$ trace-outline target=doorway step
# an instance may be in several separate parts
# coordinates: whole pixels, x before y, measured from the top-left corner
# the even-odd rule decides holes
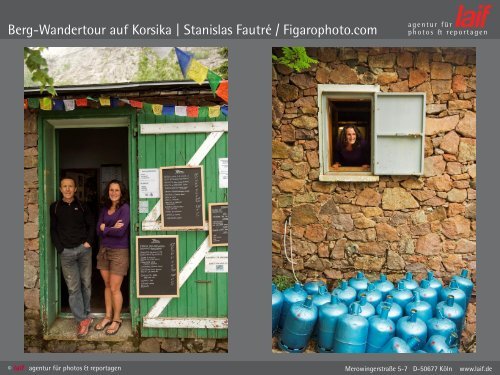
[[[44,336],[44,340],[60,340],[95,341],[114,342],[125,341],[133,336],[130,318],[124,318],[120,330],[114,335],[106,335],[105,330],[101,331],[95,331],[94,327],[102,317],[97,315],[92,323],[92,327],[89,331],[88,335],[83,338],[78,338],[76,334],[76,324],[74,319],[70,318],[57,318],[49,330]]]

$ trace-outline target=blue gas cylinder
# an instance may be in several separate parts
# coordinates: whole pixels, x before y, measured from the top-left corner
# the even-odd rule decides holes
[[[460,339],[461,335],[465,318],[465,312],[462,306],[454,302],[454,295],[449,295],[446,301],[439,302],[437,306],[437,310],[442,310],[444,316],[452,321],[456,324],[457,334]]]
[[[364,275],[363,272],[358,271],[355,277],[352,277],[349,281],[349,286],[350,286],[355,289],[357,293],[367,290],[369,281]]]
[[[358,293],[358,300],[359,298],[361,293],[365,293],[366,295],[367,302],[371,304],[376,308],[381,301],[382,303],[383,296],[381,291],[377,290],[375,284],[373,283],[368,283],[368,287],[366,291]]]
[[[364,317],[368,319],[370,317],[375,315],[376,314],[374,306],[370,304],[367,300],[367,296],[363,291],[360,295],[359,301],[358,302],[361,308],[361,311],[359,315]]]
[[[277,289],[275,284],[273,282],[272,287],[272,334],[274,335],[278,327],[278,325],[280,317],[283,304],[283,296],[281,292]]]
[[[342,280],[339,286],[332,291],[332,294],[336,294],[338,297],[340,301],[341,301],[348,306],[356,300],[357,293],[355,289],[349,286],[348,287],[348,282],[344,280]]]
[[[404,278],[403,278],[399,281],[404,281],[406,289],[412,291],[418,288],[419,285],[418,284],[413,278],[413,276],[412,272],[407,272]]]
[[[381,274],[379,280],[378,279],[375,283],[377,291],[378,290],[382,293],[383,299],[385,299],[389,293],[390,291],[394,289],[394,285],[391,281],[387,280],[387,276],[385,274]]]
[[[302,302],[297,302],[293,304],[286,318],[284,326],[282,330],[278,344],[282,350],[293,353],[298,353],[302,352],[306,349],[314,328],[316,322],[318,318],[318,308],[313,304],[311,296],[308,296],[306,300]]]
[[[397,283],[397,289],[392,290],[389,295],[393,297],[394,302],[401,306],[404,309],[408,303],[412,301],[413,297],[413,295],[411,291],[406,288],[404,280]]]
[[[373,316],[368,319],[369,325],[366,352],[369,353],[375,353],[379,352],[384,345],[392,338],[395,336],[395,331],[396,329],[395,324],[392,320],[388,318],[390,307],[387,305],[381,307],[381,314],[379,315]]]
[[[312,300],[314,305],[319,309],[319,307],[331,301],[331,295],[328,291],[326,286],[322,284],[319,288],[318,294],[312,296]],[[313,333],[313,337],[315,337],[318,335],[318,331],[319,327],[317,322]]]
[[[434,335],[439,335],[447,337],[453,332],[457,332],[457,328],[455,323],[451,320],[445,317],[442,309],[437,310],[437,316],[431,319],[426,322],[428,330],[428,336],[430,337]]]
[[[403,317],[397,322],[396,327],[396,336],[408,341],[412,337],[417,337],[421,341],[417,349],[421,349],[421,347],[425,344],[427,337],[427,326],[422,320],[417,317],[417,310],[412,310],[410,315]]]
[[[382,306],[385,304],[386,305],[390,308],[388,317],[395,323],[403,316],[403,311],[401,307],[396,303],[394,303],[392,295],[388,295],[385,301],[378,305],[376,309],[376,314],[381,315]]]
[[[468,276],[469,271],[465,269],[464,268],[459,276],[453,276],[453,278],[452,279],[456,281],[459,288],[465,292],[466,296],[466,302],[468,305],[473,289],[474,285],[473,283]]]
[[[303,302],[307,297],[307,292],[304,291],[300,283],[297,282],[291,287],[283,291],[283,303],[282,310],[279,322],[279,328],[282,329],[288,312],[293,304],[297,302]]]
[[[361,308],[358,303],[354,303],[350,306],[350,310],[349,314],[342,315],[338,319],[334,337],[334,344],[333,348],[335,353],[364,353],[366,349],[366,345],[368,333],[368,323],[367,319],[359,315],[361,311]]]
[[[420,287],[416,289],[420,294],[420,296],[421,300],[425,301],[430,304],[434,315],[436,311],[436,307],[438,302],[438,296],[437,291],[433,288],[430,287],[430,283],[427,279],[423,279],[420,284]]]
[[[415,337],[409,338],[408,342],[398,337],[393,337],[378,353],[412,353],[424,344],[422,344],[419,338]]]
[[[429,353],[453,353],[455,354],[459,352],[458,347],[458,338],[457,333],[453,332],[447,336],[435,335],[431,336],[425,345],[424,350]]]
[[[430,319],[431,319],[433,315],[431,306],[428,302],[421,300],[420,293],[416,290],[413,291],[414,298],[412,302],[408,303],[405,308],[406,315],[410,315],[412,310],[416,310],[417,313],[416,316],[426,323]]]
[[[318,324],[318,333],[317,352],[324,353],[333,352],[333,341],[338,318],[348,313],[348,309],[346,305],[340,301],[337,295],[332,295],[330,303],[324,304],[319,309]]]
[[[426,280],[430,281],[429,282],[429,286],[434,289],[436,290],[438,297],[439,298],[443,285],[441,281],[435,278],[432,271],[428,271]]]
[[[307,282],[304,285],[304,289],[308,295],[314,295],[319,293],[319,290],[321,286],[326,286],[325,282],[321,280],[315,280]]]
[[[467,309],[467,298],[465,292],[459,288],[458,284],[456,280],[452,279],[448,287],[442,289],[440,297],[441,302],[442,301],[446,301],[449,295],[453,295],[454,297],[454,302],[460,305],[463,309],[465,312]]]

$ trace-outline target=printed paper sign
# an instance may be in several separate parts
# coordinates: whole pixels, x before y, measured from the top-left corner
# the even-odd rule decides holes
[[[210,252],[205,257],[205,273],[228,273],[228,252]]]
[[[219,158],[219,188],[228,188],[228,158]]]
[[[139,198],[160,198],[159,179],[159,170],[155,168],[149,169],[139,169]]]
[[[149,208],[148,201],[146,200],[144,201],[139,201],[139,213],[149,213]]]

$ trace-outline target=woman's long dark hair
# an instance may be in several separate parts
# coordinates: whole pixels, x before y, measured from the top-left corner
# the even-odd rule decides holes
[[[116,208],[118,209],[120,207],[126,203],[128,203],[128,193],[127,189],[121,181],[114,179],[110,181],[109,181],[105,189],[102,197],[101,202],[105,207],[109,209],[112,205],[112,201],[109,197],[109,189],[111,184],[118,184],[120,188],[121,194],[121,196]]]
[[[357,126],[353,125],[347,125],[342,129],[339,142],[342,148],[345,148],[347,144],[347,137],[346,133],[347,129],[352,128],[355,132],[356,136],[356,140],[353,146],[353,149],[360,147],[362,140],[362,135]]]

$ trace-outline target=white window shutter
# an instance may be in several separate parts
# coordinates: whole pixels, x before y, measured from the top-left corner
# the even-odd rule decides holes
[[[425,93],[375,93],[374,143],[374,175],[423,175],[424,161],[425,125]]]

